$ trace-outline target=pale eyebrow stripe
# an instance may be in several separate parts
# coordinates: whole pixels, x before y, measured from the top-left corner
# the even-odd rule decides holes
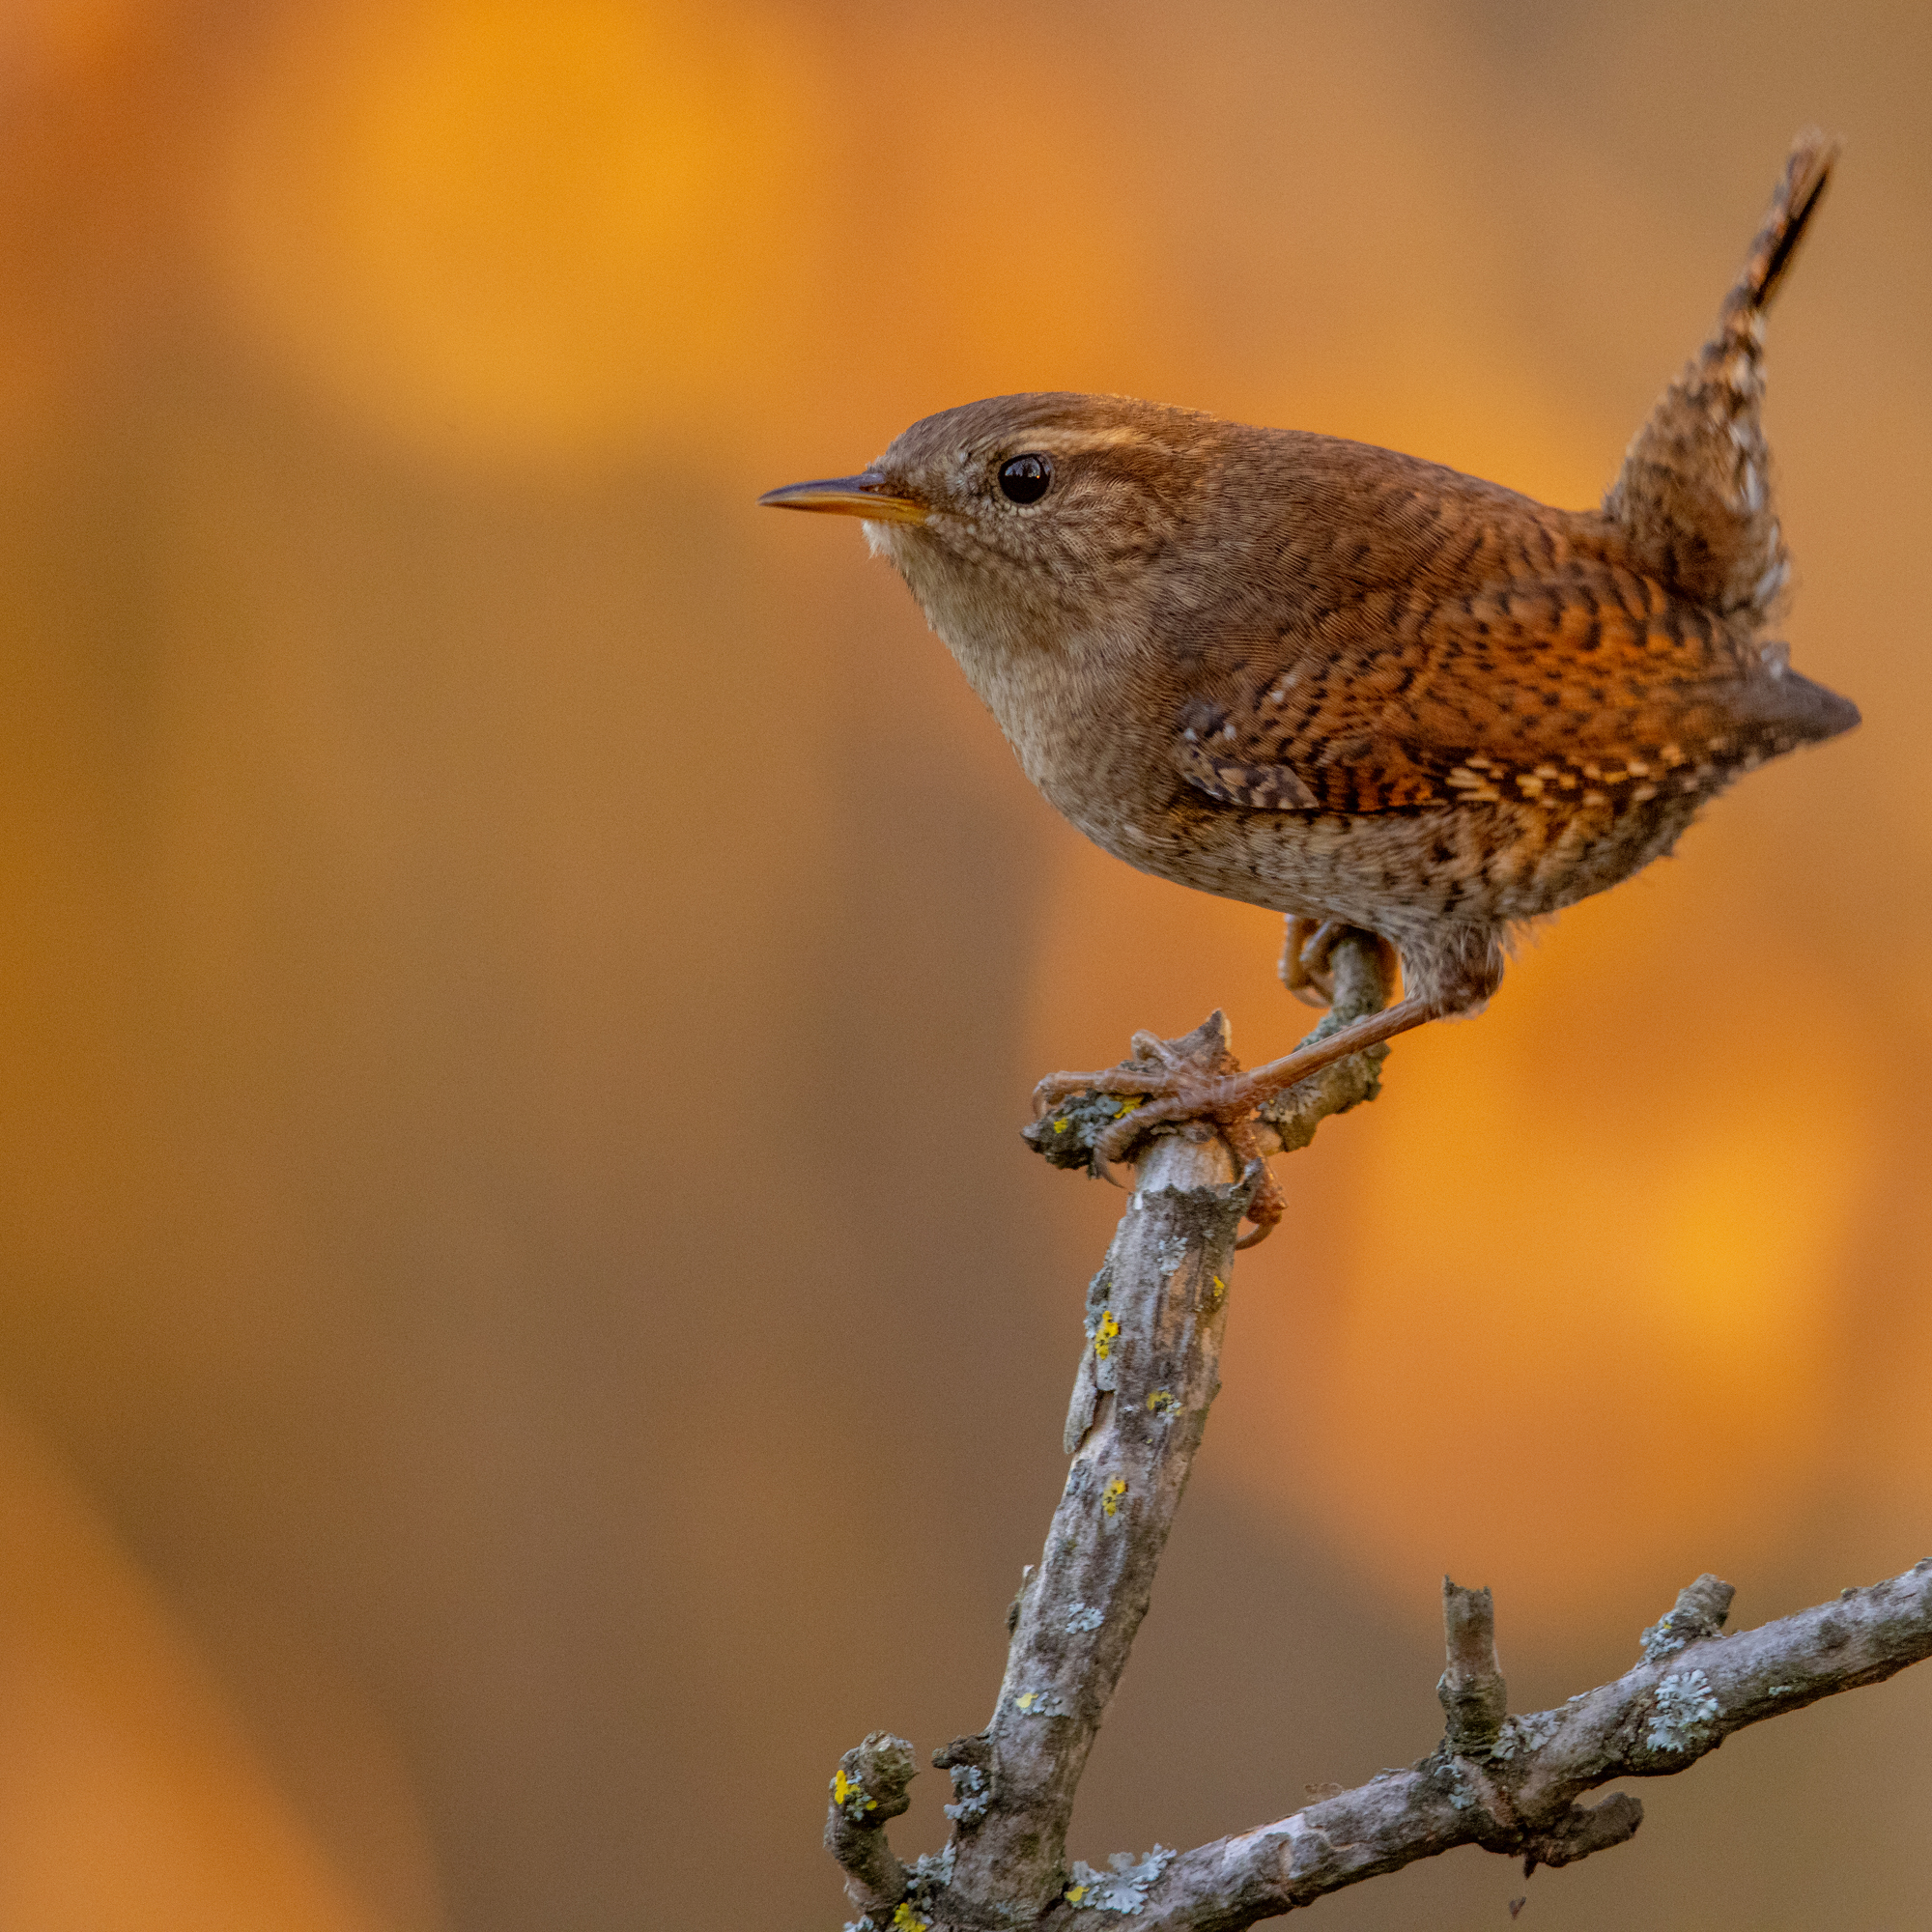
[[[1045,428],[1029,434],[1027,440],[1015,445],[1013,454],[1073,455],[1129,444],[1165,448],[1157,440],[1135,428],[1122,425],[1105,429]]]

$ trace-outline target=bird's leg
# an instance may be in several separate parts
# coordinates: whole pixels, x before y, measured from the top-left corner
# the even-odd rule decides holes
[[[1149,1035],[1135,1036],[1135,1062],[1093,1073],[1061,1073],[1039,1082],[1035,1102],[1041,1113],[1081,1093],[1123,1098],[1118,1119],[1092,1141],[1092,1156],[1097,1167],[1126,1157],[1134,1142],[1151,1128],[1186,1120],[1211,1122],[1247,1172],[1259,1171],[1248,1217],[1255,1227],[1238,1244],[1250,1247],[1265,1237],[1283,1213],[1283,1197],[1265,1162],[1253,1114],[1259,1106],[1338,1062],[1434,1019],[1463,1010],[1472,1002],[1455,997],[1415,995],[1347,1024],[1330,1035],[1246,1073],[1185,1065]]]
[[[1335,946],[1346,933],[1362,931],[1339,920],[1318,921],[1291,916],[1287,919],[1285,940],[1278,970],[1283,984],[1291,994],[1307,1005],[1324,1009],[1333,1006],[1335,990],[1332,958]],[[1379,935],[1362,934],[1375,940],[1380,952],[1383,984],[1391,988],[1396,984],[1400,956],[1392,943]]]
[[[1041,1083],[1036,1096],[1045,1105],[1080,1090],[1141,1095],[1141,1102],[1102,1133],[1094,1143],[1096,1157],[1104,1161],[1120,1160],[1139,1134],[1165,1122],[1193,1119],[1210,1120],[1226,1133],[1237,1123],[1246,1125],[1256,1107],[1335,1063],[1429,1021],[1460,1010],[1463,1003],[1451,998],[1416,995],[1348,1024],[1324,1038],[1249,1071],[1208,1075],[1178,1066],[1117,1067],[1095,1075],[1061,1074]],[[1231,1149],[1241,1158],[1244,1151],[1231,1139]]]
[[[1044,1134],[1051,1113],[1076,1096],[1115,1100],[1085,1144],[1094,1171],[1124,1157],[1147,1129],[1177,1122],[1200,1121],[1223,1134],[1236,1159],[1254,1177],[1252,1203],[1246,1214],[1255,1227],[1241,1244],[1252,1245],[1264,1237],[1282,1215],[1283,1197],[1267,1169],[1255,1108],[1337,1063],[1429,1019],[1478,1005],[1494,981],[1491,972],[1455,976],[1453,991],[1409,999],[1385,1010],[1379,1004],[1396,980],[1393,949],[1378,941],[1372,955],[1363,944],[1377,936],[1342,927],[1329,947],[1345,936],[1356,943],[1341,993],[1341,1011],[1293,1053],[1243,1075],[1225,1046],[1225,1029],[1218,1013],[1184,1041],[1167,1042],[1146,1033],[1135,1035],[1130,1061],[1104,1071],[1058,1074],[1040,1082],[1034,1096],[1042,1121],[1027,1137],[1043,1152],[1056,1144]],[[1070,1118],[1049,1122],[1063,1132],[1071,1125]]]

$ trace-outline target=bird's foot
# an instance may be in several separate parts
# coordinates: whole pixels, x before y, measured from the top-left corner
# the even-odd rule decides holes
[[[1373,941],[1379,951],[1382,984],[1391,995],[1399,980],[1400,957],[1392,943],[1379,935],[1368,934],[1338,920],[1319,921],[1292,917],[1287,920],[1285,941],[1277,972],[1287,991],[1305,1004],[1321,1009],[1332,1008],[1335,998],[1334,951],[1338,942],[1350,933]]]
[[[1291,1054],[1243,1073],[1227,1049],[1225,1021],[1218,1011],[1192,1034],[1173,1042],[1137,1033],[1130,1060],[1107,1070],[1051,1075],[1035,1089],[1036,1119],[1025,1134],[1030,1143],[1057,1166],[1086,1166],[1094,1174],[1128,1156],[1137,1142],[1153,1129],[1195,1122],[1222,1136],[1254,1189],[1247,1216],[1255,1227],[1237,1245],[1250,1247],[1265,1237],[1282,1215],[1283,1198],[1267,1168],[1256,1109],[1341,1062],[1459,1007],[1439,996],[1410,995],[1394,1006],[1325,1023]],[[1356,1083],[1343,1082],[1343,1091],[1326,1094],[1312,1088],[1314,1111],[1287,1146],[1304,1145],[1321,1116],[1354,1105],[1366,1095]]]
[[[1138,1140],[1156,1126],[1198,1121],[1221,1135],[1252,1190],[1246,1216],[1253,1228],[1236,1245],[1250,1247],[1265,1237],[1282,1217],[1286,1200],[1268,1166],[1253,1113],[1258,1099],[1228,1047],[1225,1018],[1218,1010],[1191,1034],[1171,1041],[1145,1031],[1132,1036],[1130,1059],[1114,1067],[1092,1072],[1064,1072],[1044,1078],[1035,1090],[1036,1122],[1026,1137],[1054,1159],[1053,1135],[1070,1136],[1076,1124],[1088,1130],[1070,1141],[1090,1153],[1060,1164],[1088,1164],[1096,1174],[1129,1155]],[[1113,1117],[1104,1122],[1090,1116],[1102,1107]]]

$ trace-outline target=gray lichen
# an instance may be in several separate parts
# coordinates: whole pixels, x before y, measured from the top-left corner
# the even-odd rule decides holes
[[[1717,1636],[1722,1632],[1735,1592],[1729,1583],[1708,1572],[1681,1591],[1672,1609],[1641,1634],[1640,1641],[1645,1662],[1658,1662],[1690,1644]]]
[[[1118,1097],[1090,1091],[1068,1097],[1048,1115],[1022,1129],[1023,1140],[1051,1164],[1062,1169],[1084,1170],[1095,1178],[1104,1178],[1105,1168],[1094,1153],[1094,1143],[1131,1108]]]
[[[1642,1656],[1646,1662],[1660,1662],[1687,1646],[1693,1639],[1690,1633],[1672,1628],[1672,1617],[1667,1615],[1657,1624],[1646,1629],[1641,1634]]]
[[[1068,1610],[1065,1621],[1065,1628],[1069,1634],[1088,1633],[1099,1629],[1105,1620],[1105,1612],[1098,1607],[1076,1602]]]
[[[1644,1741],[1651,1748],[1682,1754],[1696,1747],[1720,1708],[1704,1670],[1694,1669],[1688,1672],[1667,1674],[1659,1685],[1655,1696],[1655,1711]]]
[[[830,1786],[835,1805],[855,1825],[864,1825],[869,1822],[869,1814],[877,1810],[877,1802],[867,1790],[863,1782],[848,1777],[841,1770],[834,1776]]]
[[[950,1841],[939,1854],[920,1854],[913,1866],[912,1883],[916,1894],[921,1894],[936,1887],[950,1883],[953,1872],[955,1858],[955,1844]]]
[[[1158,1245],[1155,1252],[1155,1265],[1163,1274],[1172,1275],[1188,1257],[1190,1250],[1189,1242],[1181,1235],[1171,1235]]]
[[[1557,1731],[1561,1716],[1554,1712],[1540,1712],[1506,1718],[1490,1756],[1494,1761],[1509,1761],[1520,1753],[1526,1757],[1542,1747]]]
[[[1131,1853],[1115,1853],[1108,1860],[1112,1869],[1103,1875],[1083,1861],[1075,1861],[1071,1879],[1063,1896],[1077,1909],[1113,1911],[1123,1915],[1140,1912],[1151,1890],[1176,1856],[1175,1850],[1156,1844],[1149,1854],[1137,1861]]]
[[[950,1771],[955,1802],[943,1806],[945,1815],[962,1828],[969,1828],[980,1822],[989,1807],[991,1795],[989,1781],[985,1771],[976,1764],[954,1764]]]
[[[1070,1715],[1070,1709],[1065,1699],[1058,1690],[1049,1687],[1017,1693],[1012,1700],[1012,1707],[1019,1715],[1032,1718],[1065,1717]]]

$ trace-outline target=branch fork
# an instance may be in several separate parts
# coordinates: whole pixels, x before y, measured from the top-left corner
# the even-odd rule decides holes
[[[1522,1859],[1525,1870],[1571,1863],[1630,1839],[1643,1818],[1639,1801],[1621,1791],[1585,1805],[1586,1795],[1616,1778],[1679,1774],[1740,1729],[1886,1677],[1932,1654],[1932,1557],[1890,1579],[1745,1633],[1724,1634],[1733,1586],[1704,1575],[1639,1638],[1640,1660],[1623,1676],[1546,1712],[1510,1715],[1490,1592],[1444,1581],[1443,1738],[1423,1759],[1349,1790],[1331,1786],[1278,1822],[1186,1850],[1115,1854],[1105,1871],[1065,1856],[1074,1792],[1138,1629],[1214,1394],[1237,1230],[1264,1181],[1257,1160],[1201,1122],[1171,1122],[1140,1138],[1129,1204],[1087,1297],[1086,1333],[1064,1435],[1071,1466],[1038,1564],[1028,1567],[1009,1611],[1008,1666],[988,1726],[933,1753],[953,1786],[947,1846],[906,1866],[889,1845],[885,1827],[906,1809],[915,1757],[908,1742],[880,1731],[844,1755],[832,1781],[825,1838],[859,1915],[848,1932],[1099,1932],[1117,1920],[1138,1932],[1233,1932],[1351,1885],[1465,1844]],[[1330,1066],[1273,1100],[1253,1131],[1275,1150],[1305,1146],[1323,1118],[1376,1096],[1382,1048]],[[1027,1130],[1027,1139],[1055,1165],[1095,1168],[1095,1145],[1122,1118],[1118,1097],[1079,1094]],[[1335,1028],[1385,1005],[1391,987],[1381,948],[1352,932],[1334,943]],[[1219,1014],[1179,1040],[1160,1042],[1160,1059],[1218,1072],[1229,1056]]]

